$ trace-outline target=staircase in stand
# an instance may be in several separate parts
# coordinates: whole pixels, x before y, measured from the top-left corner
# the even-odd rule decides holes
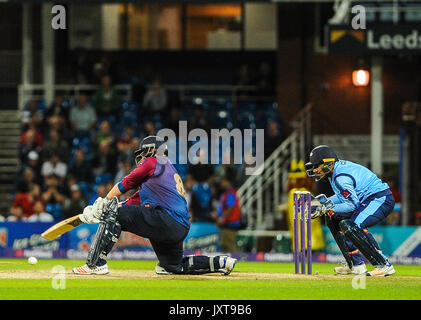
[[[0,113],[0,215],[6,216],[8,215],[13,196],[13,188],[17,167],[19,163],[18,154],[18,149],[19,139],[21,132],[21,121],[19,116],[19,112],[8,110],[7,111],[1,110]]]

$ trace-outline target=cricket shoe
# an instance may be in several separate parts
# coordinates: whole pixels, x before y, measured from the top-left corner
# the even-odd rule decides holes
[[[229,257],[230,256],[221,256],[219,261],[220,267],[221,268],[217,270],[225,275],[229,275],[231,273],[235,266],[237,261],[237,259]]]
[[[96,266],[95,268],[91,268],[86,264],[81,267],[77,267],[72,269],[72,270],[74,274],[81,274],[86,275],[90,274],[99,275],[104,275],[109,273],[109,272],[107,264],[105,264],[101,266]]]
[[[365,264],[364,263],[359,265],[354,266],[351,268],[349,268],[348,264],[345,262],[343,262],[341,266],[337,267],[334,268],[335,273],[343,275],[351,274],[355,274],[359,275],[367,273],[367,269]]]
[[[159,263],[158,263],[155,268],[155,272],[160,275],[173,275],[174,273],[169,272],[164,269],[164,268],[159,265]]]
[[[372,271],[367,273],[367,276],[380,277],[385,277],[393,274],[396,273],[396,272],[392,264],[388,263],[385,266],[381,267],[377,267]]]

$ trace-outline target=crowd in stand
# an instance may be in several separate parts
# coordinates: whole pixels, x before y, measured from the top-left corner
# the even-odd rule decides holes
[[[9,212],[0,218],[10,221],[53,221],[61,220],[82,212],[85,206],[93,203],[98,196],[104,197],[112,187],[135,167],[134,153],[143,137],[156,134],[158,128],[169,128],[178,133],[178,121],[187,120],[189,129],[200,128],[207,130],[224,127],[227,123],[219,120],[232,121],[226,116],[211,118],[209,112],[217,113],[224,109],[229,113],[229,104],[217,107],[205,104],[185,106],[173,105],[159,79],[155,80],[139,101],[124,101],[112,85],[112,79],[108,73],[99,74],[99,86],[96,92],[90,95],[84,92],[72,97],[57,95],[51,105],[45,107],[39,101],[31,100],[25,106],[22,118],[22,132],[18,146],[19,164],[16,173],[14,189],[14,199]],[[229,186],[236,188],[246,179],[244,166],[231,164],[217,165],[200,163],[195,165],[176,165],[185,185],[192,221],[218,221],[218,209],[220,197]],[[265,145],[267,156],[279,145],[282,139],[282,133],[279,119],[264,117],[267,135]],[[235,125],[246,128],[251,124],[246,121],[254,113],[256,106],[252,105],[245,113],[239,113],[235,119]],[[125,194],[120,198],[121,202],[131,194]],[[230,157],[230,152],[225,152],[222,157]],[[199,159],[208,155],[198,154]],[[78,73],[78,77],[83,78],[83,74]]]

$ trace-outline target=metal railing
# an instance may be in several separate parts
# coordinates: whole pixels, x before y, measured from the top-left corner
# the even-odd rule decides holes
[[[256,94],[261,90],[259,86],[216,85],[214,84],[198,85],[194,84],[184,84],[180,85],[164,85],[163,88],[169,93],[176,93],[181,104],[190,102],[197,103],[198,99],[208,102],[216,102],[221,101],[230,102],[234,105],[243,102],[249,103],[272,102],[276,99],[275,95],[262,95]],[[44,100],[45,96],[46,86],[42,84],[30,84],[25,86],[20,84],[18,87],[18,102],[19,110],[23,110],[24,105],[31,99],[40,100]],[[100,87],[97,85],[83,85],[61,84],[55,84],[53,87],[54,94],[58,93],[70,100],[76,99],[83,92],[89,92],[93,93]],[[132,86],[129,84],[122,84],[113,86],[120,94],[122,98],[127,101],[131,101],[132,97]]]
[[[18,109],[22,110],[27,102],[31,99],[40,100],[44,100],[45,96],[45,91],[47,90],[47,86],[43,84],[34,84],[22,85],[22,84],[18,86]],[[80,94],[90,92],[94,94],[96,90],[101,87],[98,85],[83,85],[61,84],[54,84],[53,87],[54,96],[58,94],[62,95],[66,99],[70,101],[77,99]],[[113,88],[117,90],[123,100],[130,101],[132,100],[132,86],[129,84],[123,84],[121,85],[114,85]],[[45,103],[50,103],[53,101],[48,101]]]
[[[261,174],[257,175],[251,175],[237,191],[241,204],[243,215],[245,215],[247,222],[247,229],[256,230],[265,230],[267,226],[265,220],[270,221],[278,210],[280,204],[286,202],[287,193],[283,189],[286,184],[292,159],[305,161],[308,152],[311,147],[311,111],[312,107],[309,103],[290,123],[293,129],[292,133],[279,146],[262,164],[263,168]]]
[[[234,105],[240,102],[270,102],[276,99],[275,95],[256,95],[261,88],[259,86],[251,85],[246,86],[234,85],[228,85],[208,84],[204,85],[190,84],[184,84],[182,85],[165,85],[164,88],[169,92],[177,92],[180,102],[190,102],[198,98],[209,101],[217,101],[218,99],[232,102]]]

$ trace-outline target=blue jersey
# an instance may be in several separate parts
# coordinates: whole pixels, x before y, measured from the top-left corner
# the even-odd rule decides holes
[[[185,192],[182,180],[174,167],[171,163],[168,158],[160,156],[146,158],[127,176],[119,183],[119,188],[122,193],[140,186],[139,195],[142,205],[153,206],[159,206],[165,210],[176,221],[188,227],[190,225],[189,218],[189,214],[185,197]]]
[[[335,162],[332,177],[328,178],[335,195],[329,198],[334,204],[334,211],[340,213],[351,212],[358,208],[363,201],[372,195],[389,189],[388,183],[383,183],[374,173],[365,167],[350,161],[339,160]]]

